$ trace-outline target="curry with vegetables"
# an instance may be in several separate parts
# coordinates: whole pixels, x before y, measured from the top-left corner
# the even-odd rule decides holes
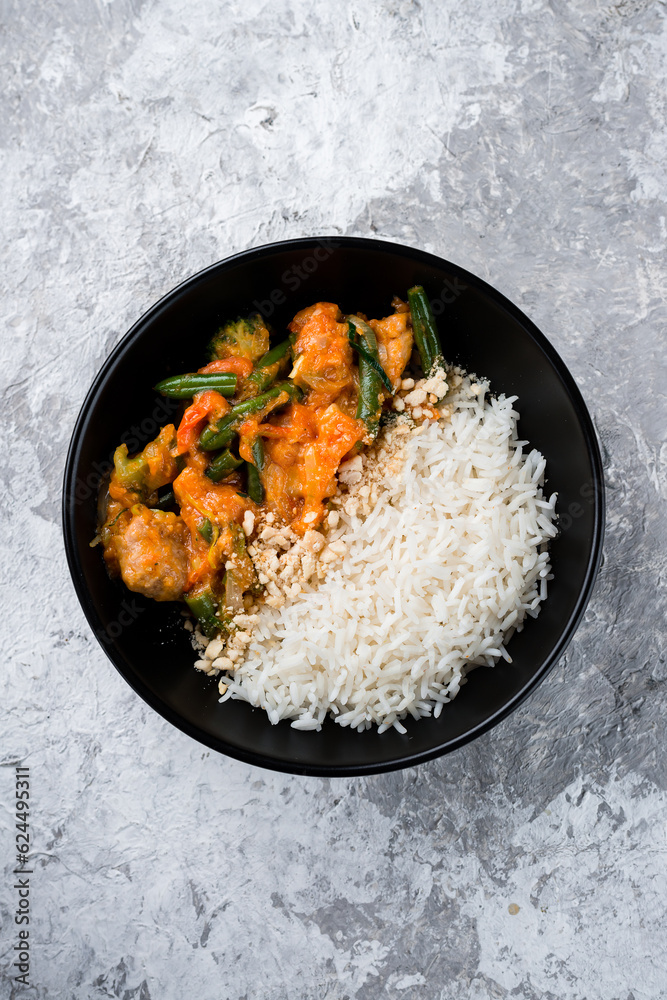
[[[336,492],[338,465],[372,443],[377,436],[383,411],[399,386],[415,342],[427,377],[443,362],[429,301],[420,285],[409,290],[407,303],[395,297],[391,315],[375,321],[360,314],[345,316],[334,302],[318,302],[298,312],[289,325],[287,338],[272,345],[273,333],[259,314],[226,323],[210,340],[208,362],[196,372],[167,378],[155,387],[166,396],[189,401],[178,424],[168,424],[142,451],[130,458],[125,443],[115,449],[113,473],[100,498],[99,537],[110,574],[119,575],[129,589],[158,601],[185,601],[207,637],[226,631],[246,600],[259,598],[263,590],[245,546],[255,520],[267,514],[299,535],[322,524],[328,499]]]

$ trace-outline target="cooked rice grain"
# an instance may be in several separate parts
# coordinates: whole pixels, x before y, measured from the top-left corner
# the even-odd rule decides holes
[[[262,605],[245,661],[224,682],[228,687],[220,701],[236,697],[266,710],[272,723],[290,718],[295,729],[318,730],[328,712],[338,724],[362,730],[376,724],[381,732],[392,726],[403,733],[402,718],[440,715],[441,707],[456,695],[472,665],[492,666],[500,657],[512,662],[504,645],[528,616],[536,617],[551,575],[546,542],[555,535],[555,496],[543,496],[544,459],[535,449],[524,454],[525,441],[518,440],[514,397],[488,397],[488,385],[464,378],[444,404],[452,418],[424,425],[408,437],[395,437],[403,450],[402,474],[383,478],[379,501],[365,521],[340,509],[340,520],[332,537],[345,537],[346,555],[329,569],[323,582],[304,585],[302,592],[278,610]]]

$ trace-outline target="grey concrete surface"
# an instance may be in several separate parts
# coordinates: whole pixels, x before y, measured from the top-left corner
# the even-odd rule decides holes
[[[4,682],[0,727],[0,992],[3,997],[148,1000],[233,998],[651,1000],[667,996],[665,693],[665,364],[667,201],[667,27],[664,2],[566,3],[559,0],[422,0],[228,2],[173,0],[10,0],[2,4],[2,311],[3,457],[1,474]],[[59,518],[61,478],[68,439],[86,390],[112,346],[149,305],[185,277],[232,252],[273,240],[320,233],[377,234],[444,255],[493,283],[537,321],[574,373],[592,412],[603,445],[609,506],[605,564],[584,621],[564,660],[516,715],[466,749],[421,768],[383,777],[328,781],[278,776],[209,753],[148,710],[115,672],[84,622],[66,570]],[[16,936],[14,765],[31,767],[31,988],[16,983],[11,963]]]

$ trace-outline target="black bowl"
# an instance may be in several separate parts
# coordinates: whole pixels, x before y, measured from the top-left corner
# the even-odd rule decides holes
[[[562,654],[577,627],[590,596],[601,556],[604,519],[602,464],[592,422],[575,382],[548,341],[525,315],[488,284],[452,263],[415,249],[376,240],[349,238],[308,238],[256,248],[212,266],[184,282],[148,311],[115,348],[88,393],[74,430],[65,470],[63,512],[66,551],[76,591],[92,629],[120,673],[145,701],[175,726],[216,751],[257,765],[293,773],[334,776],[380,772],[413,765],[458,748],[502,720],[535,688]],[[234,700],[219,705],[217,684],[192,668],[193,652],[177,604],[158,604],[131,593],[107,575],[99,548],[89,548],[95,529],[97,487],[117,444],[124,439],[131,451],[143,446],[172,415],[168,405],[150,387],[169,374],[195,369],[200,364],[208,337],[222,319],[260,309],[276,328],[283,329],[297,310],[320,299],[335,301],[345,310],[387,315],[391,298],[418,282],[424,285],[433,301],[447,358],[490,380],[492,391],[519,395],[520,433],[547,458],[548,492],[557,491],[561,532],[550,548],[554,579],[538,619],[532,620],[509,643],[513,662],[476,670],[440,718],[406,722],[406,735],[394,731],[357,733],[328,721],[320,733],[296,731],[286,721],[272,727],[264,711]]]

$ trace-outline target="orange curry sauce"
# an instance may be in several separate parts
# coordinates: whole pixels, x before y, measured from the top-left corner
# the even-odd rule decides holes
[[[205,474],[213,456],[199,447],[200,433],[227,414],[233,404],[212,389],[196,394],[177,427],[168,424],[136,459],[128,459],[125,445],[118,450],[102,514],[101,538],[109,571],[121,575],[127,587],[160,601],[173,600],[208,589],[219,593],[225,573],[234,568],[242,592],[253,586],[254,570],[246,554],[242,525],[248,510],[255,516],[272,512],[275,523],[288,525],[299,535],[320,525],[326,512],[325,503],[337,490],[336,474],[340,463],[369,441],[365,423],[356,417],[359,386],[357,361],[348,339],[348,324],[336,304],[321,301],[297,313],[291,324],[293,366],[288,378],[304,393],[299,403],[278,398],[270,408],[248,417],[238,428],[238,458],[253,463],[253,444],[261,437],[265,459],[260,475],[265,499],[259,506],[244,493],[242,472],[232,472],[221,482],[214,482]],[[369,321],[377,337],[380,363],[395,386],[411,355],[412,337],[408,307],[398,299],[395,313],[383,320]],[[199,373],[233,372],[238,378],[236,394],[243,398],[244,381],[253,370],[253,361],[243,357],[229,357],[211,361]],[[180,514],[154,509],[158,489],[171,483]],[[136,490],[127,471],[119,477],[119,463],[140,463],[142,490]]]

